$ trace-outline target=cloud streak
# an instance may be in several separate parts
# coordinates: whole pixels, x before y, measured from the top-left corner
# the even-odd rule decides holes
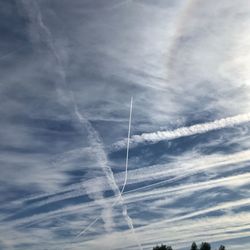
[[[199,124],[194,125],[187,127],[183,127],[176,129],[172,131],[159,131],[151,133],[144,133],[140,135],[135,135],[131,137],[130,143],[135,146],[136,145],[142,143],[156,143],[163,140],[172,140],[183,137],[206,133],[212,131],[234,126],[242,124],[250,121],[250,113],[246,113],[248,114],[242,114],[217,120],[210,122]],[[121,140],[112,146],[116,149],[120,149],[125,147],[126,146],[126,142],[125,140]]]
[[[160,242],[172,245],[174,249],[185,249],[191,241],[211,240],[213,249],[218,248],[216,241],[236,249],[249,249],[249,220],[250,174],[249,111],[249,53],[249,0],[239,0],[240,4],[232,0],[212,1],[188,0],[157,0],[153,2],[149,0],[108,0],[102,3],[95,0],[77,1],[41,1],[23,0],[19,3],[13,0],[0,3],[1,14],[1,53],[4,57],[0,58],[2,80],[0,114],[3,121],[0,128],[1,145],[0,149],[1,167],[0,248],[7,249],[75,249],[138,249],[141,242],[144,249],[151,249]],[[173,140],[181,139],[149,147],[145,145],[163,140]],[[133,95],[136,100],[136,105],[127,106],[129,98]]]
[[[118,197],[123,209],[122,213],[126,220],[131,231],[134,235],[140,249],[143,249],[137,238],[135,232],[132,220],[129,216],[127,212],[127,208],[124,202],[119,189],[115,181],[112,170],[108,164],[108,160],[104,151],[101,140],[98,134],[87,119],[84,118],[79,111],[74,97],[74,93],[70,90],[68,94],[69,98],[65,100],[69,100],[74,109],[74,113],[80,124],[84,125],[88,133],[88,138],[90,142],[92,147],[95,148],[97,161],[106,177],[111,188]],[[24,0],[23,3],[27,11],[32,22],[32,29],[31,34],[34,39],[35,40],[40,42],[40,40],[44,41],[52,52],[56,60],[63,85],[63,89],[67,89],[66,78],[66,74],[63,65],[63,61],[54,44],[52,35],[49,29],[43,21],[42,15],[40,11],[39,6],[36,2],[31,2],[31,6],[27,5],[27,4]],[[102,214],[103,218],[106,223],[108,231],[111,230],[113,222],[112,221],[112,216],[108,216],[112,211],[112,207],[108,203],[104,203],[103,211]],[[97,202],[100,198],[104,198],[102,192],[95,192],[94,195]],[[37,27],[41,31],[38,37],[37,36],[39,32],[37,32]],[[60,94],[61,97],[65,97],[62,92]],[[59,85],[59,91],[61,88]]]
[[[107,159],[103,149],[100,142],[100,139],[96,132],[89,123],[90,122],[87,122],[87,126],[89,134],[90,140],[92,142],[92,146],[98,150],[98,154],[96,155],[99,160],[98,161],[105,175],[108,180],[110,186],[113,191],[118,198],[118,203],[121,203],[122,207],[122,213],[126,220],[131,231],[132,232],[139,247],[139,249],[143,249],[135,233],[133,222],[129,215],[128,214],[126,205],[124,203],[123,196],[122,198],[122,193],[116,183],[115,180],[112,170],[108,165]],[[86,123],[86,122],[81,115],[78,110],[77,106],[75,104],[75,112],[79,120],[80,121]],[[88,226],[86,230],[86,228],[77,235],[76,238],[77,238],[84,233],[85,233],[90,226]],[[90,224],[92,225],[97,221],[98,217]],[[112,209],[113,205],[111,205],[110,209]],[[131,106],[132,108],[132,103]]]

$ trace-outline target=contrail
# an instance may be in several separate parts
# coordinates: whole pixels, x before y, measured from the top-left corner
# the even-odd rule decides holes
[[[102,142],[98,134],[87,119],[84,118],[79,111],[75,100],[73,91],[69,91],[69,98],[66,99],[73,105],[74,114],[80,123],[84,125],[88,133],[88,138],[92,146],[98,153],[96,156],[99,163],[107,179],[110,186],[114,192],[116,196],[120,197],[120,202],[122,207],[123,213],[127,222],[128,226],[133,234],[140,249],[143,249],[136,236],[132,221],[127,212],[127,208],[124,203],[120,190],[115,181],[112,169],[108,166],[108,162],[106,154],[103,147]],[[23,4],[28,13],[30,19],[34,30],[36,30],[38,26],[42,34],[38,34],[38,39],[43,40],[44,38],[44,41],[52,52],[58,64],[58,69],[65,89],[66,87],[66,76],[65,71],[63,65],[63,61],[54,44],[52,35],[49,29],[43,21],[42,14],[40,11],[38,3],[35,1],[29,1],[30,5],[23,1]],[[37,33],[33,38],[37,39]]]
[[[238,207],[250,205],[250,198],[244,198],[236,200],[223,202],[220,204],[207,208],[203,209],[193,212],[183,215],[175,217],[171,219],[166,220],[159,222],[157,222],[153,224],[154,226],[164,224],[162,223],[167,223],[179,221],[195,217],[196,216],[203,215],[212,212],[225,209]],[[145,228],[149,228],[153,225],[147,225],[149,226],[145,226]]]
[[[99,217],[95,217],[97,218],[91,223],[83,230],[74,238],[74,241],[86,232],[101,218],[101,216],[97,216]]]
[[[160,172],[160,177],[164,178],[168,176],[174,176],[169,179],[160,180],[155,183],[147,185],[124,192],[123,195],[140,191],[145,190],[151,188],[151,189],[163,185],[161,184],[171,183],[182,178],[196,174],[200,172],[223,167],[223,168],[229,165],[234,165],[239,163],[243,163],[250,160],[250,150],[245,150],[245,151],[229,154],[231,155],[222,155],[214,157],[206,156],[208,157],[198,157],[195,161],[187,162],[184,160],[178,162],[179,168],[174,165],[169,165],[169,167],[166,171],[166,166],[161,166],[145,167],[139,170],[131,170],[130,175],[134,177],[134,181],[129,184],[135,184],[140,183],[137,181],[145,181],[149,180],[146,176],[144,179],[144,175],[149,176],[154,179],[154,176],[156,176],[158,181],[159,174]],[[61,201],[65,199],[78,197],[84,195],[85,193],[79,191],[81,190],[79,186],[73,186],[72,191],[62,195],[59,193],[56,197],[49,198],[45,201],[39,202],[32,206],[33,207],[43,206],[56,201]],[[117,195],[113,198],[119,198]],[[95,178],[92,183],[96,182]],[[241,164],[242,167],[245,164]],[[64,188],[62,191],[66,191]],[[57,195],[55,192],[54,195]]]
[[[137,237],[136,236],[132,220],[129,216],[128,214],[126,205],[124,204],[124,200],[122,196],[122,194],[124,191],[127,181],[128,160],[129,154],[129,145],[131,129],[132,110],[133,104],[133,97],[131,97],[130,107],[129,124],[128,130],[127,147],[126,157],[125,170],[125,177],[123,186],[121,190],[121,192],[119,189],[114,180],[114,176],[113,175],[112,170],[107,172],[107,167],[106,169],[104,168],[105,173],[106,171],[106,176],[112,177],[111,179],[111,183],[113,183],[113,190],[116,190],[115,195],[119,198],[112,204],[112,208],[113,207],[119,203],[121,203],[122,207],[122,213],[126,220],[129,227],[129,228],[133,234],[137,244],[140,250],[143,250],[142,246]],[[78,238],[86,233],[101,217],[102,216],[97,216],[93,222],[92,222],[75,237],[73,241],[74,241]],[[78,115],[79,120],[83,119],[77,108],[76,104],[75,106],[75,110],[77,117]]]
[[[127,145],[126,157],[125,170],[125,175],[124,182],[123,186],[121,190],[121,194],[123,194],[127,181],[128,171],[128,167],[129,151],[130,136],[131,130],[131,125],[132,113],[133,101],[133,97],[131,97],[130,109],[129,122],[128,130]]]
[[[171,131],[159,131],[151,133],[144,133],[140,135],[136,135],[132,136],[130,140],[130,144],[134,145],[141,143],[155,143],[164,140],[171,140],[183,137],[185,137],[193,135],[206,133],[211,131],[233,126],[248,122],[250,121],[250,113],[246,113],[248,114],[242,114],[217,120],[210,122],[199,124],[194,125],[186,127],[182,127]],[[118,143],[113,144],[113,148],[116,149],[120,149],[125,148],[126,144],[126,139],[116,142]]]
[[[119,195],[117,200],[112,204],[112,208],[120,202],[122,203],[122,213],[123,215],[126,219],[127,223],[129,227],[129,228],[133,234],[136,242],[140,250],[143,250],[143,248],[137,237],[133,226],[133,222],[129,215],[128,215],[127,211],[127,207],[124,203],[123,197],[120,195]],[[72,245],[75,240],[76,240],[81,236],[85,234],[100,218],[101,220],[101,216],[102,215],[98,216],[85,228],[77,235],[75,237],[72,242]],[[63,250],[65,249],[64,247]]]
[[[118,200],[111,205],[111,207],[115,206],[118,203],[120,203],[122,207],[122,213],[125,218],[129,228],[134,236],[135,239],[138,246],[140,250],[143,250],[142,246],[137,237],[135,233],[135,232],[132,220],[128,214],[126,205],[124,204],[124,200],[122,196],[122,193],[116,183],[115,180],[112,170],[107,164],[107,159],[101,144],[100,139],[97,133],[93,128],[90,123],[83,118],[79,111],[77,106],[75,102],[74,103],[75,113],[78,118],[80,122],[85,123],[86,126],[88,130],[89,138],[89,139],[92,143],[92,145],[96,147],[100,151],[98,157],[100,157],[99,161],[102,169],[106,176],[108,180],[110,186],[118,198]],[[82,235],[102,217],[98,216],[88,227],[80,232],[74,239],[78,239],[80,235]],[[133,99],[131,98],[130,114],[130,118],[129,127],[128,137],[130,137],[130,126],[132,114],[132,101]],[[122,191],[123,190],[124,190],[127,180],[126,174],[124,183]],[[128,160],[126,160],[126,169],[128,164]],[[127,152],[127,159],[128,157],[128,150]]]

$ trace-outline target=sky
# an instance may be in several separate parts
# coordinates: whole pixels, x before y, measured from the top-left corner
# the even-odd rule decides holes
[[[232,250],[250,250],[250,49],[250,2],[246,0],[153,0],[52,0],[0,0],[0,235],[0,250],[92,250],[151,249],[157,244],[163,243],[177,250],[188,249],[193,241],[209,241],[214,249],[223,244]]]

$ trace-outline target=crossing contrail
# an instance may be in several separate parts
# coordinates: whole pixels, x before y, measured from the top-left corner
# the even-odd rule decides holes
[[[111,206],[112,207],[120,203],[122,207],[122,213],[127,223],[129,228],[134,236],[136,242],[140,250],[143,250],[142,246],[137,237],[134,229],[133,222],[129,215],[128,216],[127,207],[124,202],[122,195],[126,185],[127,179],[128,158],[129,154],[129,143],[131,127],[132,109],[133,101],[133,97],[131,97],[130,109],[129,124],[128,133],[127,146],[127,150],[125,168],[125,177],[123,186],[121,190],[121,192],[115,181],[115,179],[112,170],[108,165],[107,162],[107,158],[101,145],[99,141],[100,139],[97,133],[92,127],[83,117],[79,111],[77,106],[75,102],[74,108],[75,106],[75,113],[79,120],[79,121],[84,123],[87,125],[89,134],[89,138],[92,143],[92,145],[98,148],[99,148],[99,157],[101,157],[100,161],[99,161],[102,168],[108,180],[110,186],[118,198]],[[101,217],[102,216],[97,216],[93,222],[91,223],[77,235],[76,236],[73,241],[74,241],[81,236],[91,228]]]
[[[96,156],[97,160],[107,179],[108,183],[116,196],[120,197],[119,202],[122,207],[122,213],[127,223],[129,228],[134,236],[138,245],[141,250],[142,248],[141,244],[136,237],[132,221],[127,212],[127,208],[125,204],[119,188],[116,183],[114,177],[112,170],[108,163],[108,159],[104,150],[103,144],[99,135],[88,120],[84,117],[80,113],[72,91],[69,91],[68,96],[63,95],[63,93],[60,93],[61,98],[67,99],[67,103],[72,105],[74,114],[80,124],[82,124],[88,133],[88,138],[93,148],[97,153]],[[34,40],[42,41],[45,42],[55,58],[58,65],[58,69],[64,89],[68,90],[66,79],[66,74],[63,65],[63,59],[58,52],[56,47],[51,33],[49,29],[43,21],[42,12],[41,14],[39,6],[36,1],[32,2],[31,0],[27,2],[23,0],[22,3],[28,14],[29,18],[31,22],[32,30],[32,36]]]
[[[211,131],[229,127],[233,127],[233,126],[248,122],[250,121],[250,113],[245,113],[247,114],[242,114],[238,115],[217,120],[210,122],[199,124],[194,125],[186,127],[182,127],[171,131],[159,131],[151,133],[144,133],[140,135],[136,135],[132,136],[130,140],[130,144],[135,146],[136,145],[142,143],[155,143],[164,140],[171,140],[183,137],[185,137],[193,135],[206,133]],[[123,140],[117,142],[117,143],[113,144],[113,148],[116,149],[121,149],[126,147],[126,141],[124,138]]]

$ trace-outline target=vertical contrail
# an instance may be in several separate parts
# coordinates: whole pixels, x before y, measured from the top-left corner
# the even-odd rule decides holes
[[[131,127],[132,109],[133,101],[133,97],[131,97],[130,110],[129,123],[127,148],[126,161],[125,167],[126,167],[124,184],[121,192],[115,181],[115,179],[112,170],[107,164],[107,159],[101,144],[100,139],[97,133],[93,128],[89,122],[85,120],[79,111],[75,101],[74,104],[75,113],[81,123],[85,123],[89,134],[89,139],[96,148],[99,149],[100,153],[99,158],[100,165],[108,180],[110,186],[113,191],[118,198],[118,200],[114,202],[111,206],[112,207],[119,203],[121,204],[122,208],[122,213],[127,223],[129,228],[134,236],[136,242],[140,250],[143,250],[142,246],[137,237],[134,229],[133,222],[129,215],[128,216],[127,207],[124,203],[124,200],[122,196],[122,192],[123,192],[126,185],[127,179],[128,155],[129,157],[129,143]],[[97,216],[93,222],[91,223],[77,235],[74,239],[74,241],[89,230],[101,217],[102,216]]]
[[[111,168],[107,164],[107,158],[103,148],[102,143],[100,139],[98,134],[89,122],[89,121],[82,116],[78,109],[77,105],[75,101],[74,94],[72,91],[69,91],[69,100],[74,108],[74,113],[79,122],[84,125],[88,132],[88,138],[93,147],[99,152],[98,156],[98,160],[112,190],[114,191],[115,195],[119,197],[119,201],[122,206],[123,214],[131,231],[135,237],[137,243],[140,249],[142,249],[141,245],[136,237],[132,221],[127,212],[127,208],[121,195],[120,190],[115,181],[113,173]],[[63,67],[63,63],[60,54],[58,53],[53,41],[51,33],[48,27],[44,23],[42,17],[39,7],[36,1],[32,2],[28,2],[32,5],[27,5],[27,3],[23,1],[23,3],[28,12],[32,25],[36,26],[36,25],[40,27],[41,33],[38,37],[38,39],[42,39],[48,46],[48,47],[52,52],[55,57],[58,64],[58,69],[65,88],[66,86],[66,75]],[[76,238],[77,238],[89,229],[92,225],[96,223],[99,218],[98,216],[92,224],[87,228],[80,233]],[[124,190],[126,183],[126,179],[125,184],[123,188]]]
[[[111,188],[116,196],[120,197],[119,201],[121,204],[124,216],[129,228],[133,234],[140,249],[142,249],[141,245],[137,239],[134,229],[132,221],[127,212],[127,208],[121,195],[120,189],[117,185],[111,168],[108,164],[108,160],[102,144],[102,142],[97,132],[86,118],[82,116],[78,109],[74,96],[73,92],[69,90],[69,96],[68,100],[73,106],[74,115],[78,120],[80,124],[84,125],[88,133],[88,138],[94,149],[98,151],[97,159],[106,177]],[[66,74],[63,65],[63,61],[54,44],[52,35],[49,29],[43,21],[42,14],[40,11],[38,3],[35,1],[22,1],[22,2],[28,13],[29,17],[31,21],[31,25],[36,34],[30,34],[35,37],[32,38],[36,39],[41,40],[45,42],[55,58],[58,65],[58,68],[62,82],[62,83],[66,89]],[[97,218],[92,224],[92,225],[99,219]]]
[[[119,198],[121,202],[123,205],[123,215],[126,219],[129,226],[134,235],[135,239],[140,250],[143,250],[142,246],[137,237],[136,236],[135,231],[133,226],[133,222],[131,218],[129,216],[127,212],[127,208],[125,204],[124,206],[124,201],[122,195],[124,191],[127,181],[128,172],[128,168],[129,150],[130,137],[131,129],[132,112],[133,104],[133,97],[132,95],[130,105],[129,122],[128,130],[127,145],[126,155],[125,170],[125,174],[124,183],[122,188],[120,192],[120,196]],[[112,206],[116,204],[114,202],[114,204]]]
[[[127,181],[128,171],[128,167],[129,151],[130,136],[131,130],[131,124],[132,116],[133,100],[133,95],[131,98],[130,108],[129,121],[128,131],[127,144],[126,156],[125,169],[125,175],[124,182],[123,186],[121,190],[121,194],[123,194]]]

